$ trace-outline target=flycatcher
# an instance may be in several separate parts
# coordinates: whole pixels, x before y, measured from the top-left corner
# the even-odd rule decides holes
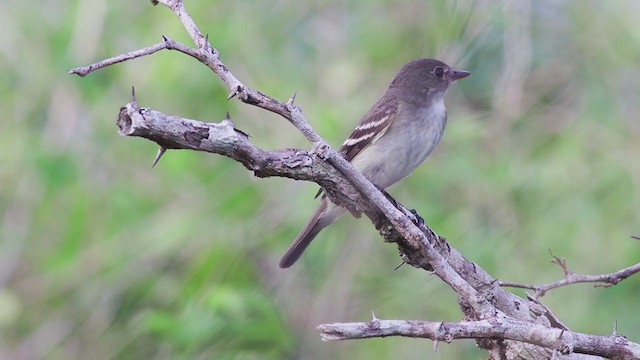
[[[447,113],[444,103],[444,97],[451,84],[455,81],[469,76],[470,72],[452,68],[440,61],[433,59],[421,58],[405,64],[394,77],[384,95],[372,106],[338,151],[373,183],[383,189],[392,185],[410,174],[423,162],[436,147],[442,137],[447,120]],[[279,266],[284,269],[292,266],[320,231],[338,219],[347,210],[332,203],[327,197],[323,195],[320,205],[309,222],[302,230],[280,261]]]

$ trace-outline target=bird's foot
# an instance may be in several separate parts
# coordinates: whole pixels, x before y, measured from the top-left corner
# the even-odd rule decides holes
[[[410,212],[415,216],[415,220],[414,222],[417,226],[421,226],[425,224],[425,222],[424,220],[418,213],[415,209],[411,209]]]

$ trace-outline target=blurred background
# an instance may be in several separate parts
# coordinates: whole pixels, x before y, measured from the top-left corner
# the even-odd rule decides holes
[[[255,144],[266,149],[310,146],[283,118],[225,98],[228,91],[206,67],[181,53],[167,51],[100,70],[84,78],[68,75],[66,70],[157,43],[163,34],[191,45],[183,27],[168,9],[141,0],[40,0],[38,8],[26,1],[4,0],[0,2],[0,110],[0,359],[475,359],[487,356],[469,340],[440,345],[436,357],[431,341],[401,338],[322,343],[315,327],[321,323],[369,320],[373,309],[379,318],[442,320],[460,320],[455,293],[435,277],[407,266],[394,270],[400,261],[394,246],[383,243],[368,220],[346,217],[324,232],[291,270],[279,270],[276,262],[315,209],[317,185],[282,179],[258,179],[238,164],[221,156],[185,151],[169,151],[155,169],[150,168],[157,146],[146,140],[118,136],[115,121],[119,108],[128,101],[134,85],[141,106],[205,121],[221,121],[228,110],[238,128],[250,133]],[[532,283],[561,279],[562,269],[550,263],[550,251],[566,259],[573,272],[605,274],[640,261],[640,242],[629,237],[640,234],[640,103],[638,96],[640,84],[640,1],[313,1],[189,1],[185,4],[231,70],[247,85],[285,101],[295,90],[309,122],[331,143],[338,147],[402,64],[417,57],[434,57],[474,74],[451,89],[447,97],[449,123],[442,143],[426,164],[390,192],[408,207],[417,209],[431,226],[469,258],[500,279]],[[579,285],[552,291],[542,299],[572,330],[607,335],[618,320],[618,331],[640,342],[640,275],[610,289]]]

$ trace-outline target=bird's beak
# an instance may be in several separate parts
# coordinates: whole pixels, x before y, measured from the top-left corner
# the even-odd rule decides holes
[[[470,71],[452,69],[451,73],[450,74],[449,79],[453,81],[467,77],[471,75]]]

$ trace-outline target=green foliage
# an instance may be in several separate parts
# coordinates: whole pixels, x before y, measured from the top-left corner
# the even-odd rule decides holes
[[[87,359],[131,359],[434,358],[431,341],[398,338],[322,344],[315,328],[319,323],[368,320],[373,309],[380,318],[456,320],[461,317],[453,292],[435,278],[405,266],[393,271],[399,260],[393,247],[382,243],[367,220],[346,218],[323,233],[298,265],[284,272],[276,268],[277,260],[313,211],[315,186],[283,179],[256,179],[233,160],[185,151],[169,151],[155,169],[149,168],[157,148],[146,140],[119,137],[113,121],[134,85],[141,105],[204,121],[220,121],[228,110],[237,126],[262,148],[309,147],[284,119],[226,99],[227,89],[206,67],[177,52],[163,52],[98,71],[84,78],[68,76],[65,70],[156,43],[162,34],[190,43],[178,20],[163,6],[152,7],[147,1],[80,1],[31,3],[12,0],[0,2],[0,107],[3,117],[0,138],[0,352],[6,358]],[[533,283],[551,281],[562,276],[547,251],[566,258],[575,272],[603,273],[627,266],[640,259],[640,245],[628,235],[640,234],[640,199],[638,69],[640,27],[635,18],[640,9],[635,1],[598,2],[594,1],[538,2],[415,1],[217,2],[191,0],[185,4],[227,64],[248,85],[283,100],[295,92],[312,126],[336,146],[383,90],[399,66],[415,57],[436,57],[473,73],[448,94],[449,123],[443,142],[424,166],[391,191],[402,203],[415,208],[459,250],[500,279]],[[639,276],[607,289],[578,285],[552,292],[542,299],[576,331],[607,334],[617,318],[619,331],[636,341],[640,340]],[[482,358],[483,354],[469,341],[439,346],[438,359]]]

